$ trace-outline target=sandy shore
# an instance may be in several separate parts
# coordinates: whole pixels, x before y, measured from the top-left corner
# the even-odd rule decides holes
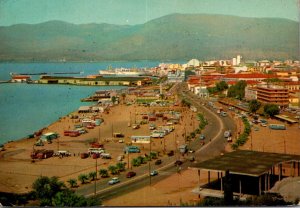
[[[31,191],[31,183],[39,176],[58,176],[61,180],[66,181],[71,178],[77,178],[80,173],[88,173],[95,170],[95,162],[92,158],[80,159],[80,153],[87,152],[90,141],[98,141],[104,144],[105,148],[112,156],[112,160],[98,159],[98,168],[105,168],[109,165],[118,163],[116,159],[122,153],[126,142],[130,142],[130,136],[135,135],[150,135],[148,124],[142,125],[140,129],[133,130],[128,124],[130,122],[141,121],[142,117],[141,113],[147,113],[154,112],[159,109],[156,107],[144,107],[135,105],[127,106],[121,104],[111,108],[108,114],[104,114],[98,113],[96,116],[104,119],[104,123],[93,129],[88,129],[88,133],[75,137],[71,137],[63,136],[64,130],[72,129],[74,125],[79,121],[66,116],[46,128],[42,133],[51,132],[56,132],[61,135],[59,139],[54,140],[52,144],[47,144],[41,147],[33,146],[37,138],[29,139],[24,139],[17,141],[8,143],[4,146],[6,150],[0,153],[0,164],[1,168],[0,173],[0,191],[21,193]],[[190,133],[192,129],[198,127],[198,121],[191,122],[191,116],[197,115],[185,108],[177,107],[178,110],[183,111],[181,125],[175,125],[175,129],[178,136],[175,139],[174,134],[170,134],[165,137],[165,144],[159,139],[153,139],[152,150],[162,152],[165,146],[166,151],[173,150],[179,145],[184,143],[184,132]],[[66,150],[73,154],[69,157],[63,158],[54,157],[43,160],[36,160],[33,164],[30,155],[33,149]],[[112,132],[120,132],[126,135],[125,143],[119,143],[117,138],[113,138]],[[141,154],[149,150],[149,144],[138,144],[142,150]],[[161,119],[155,122],[157,126],[167,123]],[[81,114],[82,117],[92,116],[92,114]],[[128,95],[126,99],[135,99]],[[135,153],[134,157],[138,157]]]

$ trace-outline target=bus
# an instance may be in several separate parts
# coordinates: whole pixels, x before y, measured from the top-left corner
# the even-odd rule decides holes
[[[140,151],[140,149],[136,146],[126,146],[124,149],[124,153],[139,153]]]
[[[150,138],[152,137],[148,136],[131,136],[131,142],[134,143],[150,143]]]
[[[269,124],[269,128],[275,130],[286,130],[286,126],[282,124]]]
[[[100,154],[105,152],[106,151],[102,148],[89,148],[88,151],[88,153],[93,154],[95,153]]]

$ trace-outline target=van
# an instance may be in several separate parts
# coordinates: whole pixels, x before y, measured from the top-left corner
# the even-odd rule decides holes
[[[88,151],[88,153],[92,154],[95,153],[99,153],[100,154],[105,152],[106,151],[102,148],[89,148]]]
[[[111,159],[112,158],[110,154],[108,153],[102,153],[101,156],[101,158],[106,159]]]
[[[184,144],[180,146],[179,145],[179,149],[180,153],[186,153],[187,151],[187,146],[188,145]]]

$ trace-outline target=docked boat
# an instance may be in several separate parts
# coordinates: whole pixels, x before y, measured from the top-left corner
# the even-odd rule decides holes
[[[143,76],[147,75],[147,70],[143,69],[131,68],[117,68],[115,69],[99,70],[99,74],[109,76]]]

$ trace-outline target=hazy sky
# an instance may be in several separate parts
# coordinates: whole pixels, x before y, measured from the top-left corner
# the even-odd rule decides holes
[[[51,20],[60,20],[78,24],[85,23],[101,23],[124,24],[128,24],[132,25],[137,24],[144,23],[152,19],[172,13],[197,13],[220,14],[224,14],[248,17],[279,17],[299,21],[299,0],[0,0],[0,25],[4,26],[22,23],[34,24]]]

